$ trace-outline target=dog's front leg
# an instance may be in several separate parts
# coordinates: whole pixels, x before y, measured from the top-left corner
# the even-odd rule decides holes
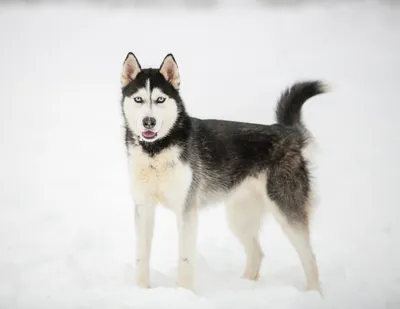
[[[190,203],[178,214],[177,223],[178,227],[179,239],[179,250],[178,273],[178,286],[188,289],[193,289],[194,273],[195,254],[196,250],[197,230],[197,205],[194,203]]]
[[[150,288],[149,259],[150,261],[151,245],[153,236],[154,224],[155,210],[155,206],[151,205],[146,205],[138,204],[135,208],[135,219],[136,241],[136,283],[139,287],[146,288]]]

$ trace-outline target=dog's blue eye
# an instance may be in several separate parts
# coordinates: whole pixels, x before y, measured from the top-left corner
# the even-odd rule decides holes
[[[156,103],[161,103],[165,102],[166,99],[163,97],[159,97],[156,99]]]
[[[140,97],[135,97],[134,100],[136,103],[143,103],[143,99]]]

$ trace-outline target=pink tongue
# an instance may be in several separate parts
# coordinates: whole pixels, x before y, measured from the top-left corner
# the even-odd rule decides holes
[[[149,131],[144,131],[143,134],[144,137],[150,138],[155,136],[155,132]]]

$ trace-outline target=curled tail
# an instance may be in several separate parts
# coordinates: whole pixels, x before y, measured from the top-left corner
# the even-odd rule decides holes
[[[328,91],[328,86],[320,81],[307,81],[294,84],[283,92],[278,102],[276,110],[276,119],[278,123],[282,125],[294,127],[298,129],[302,134],[305,140],[307,140],[312,137],[303,123],[301,117],[301,109],[303,105],[306,101],[312,97],[317,95],[322,94]]]

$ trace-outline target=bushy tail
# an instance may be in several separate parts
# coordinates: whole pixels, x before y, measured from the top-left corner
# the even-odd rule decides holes
[[[294,84],[283,92],[278,102],[276,110],[276,119],[279,124],[287,126],[291,126],[297,128],[302,134],[305,140],[311,137],[311,136],[304,124],[302,123],[301,114],[301,109],[304,103],[309,99],[314,96],[327,92],[329,87],[320,81],[307,81]]]

